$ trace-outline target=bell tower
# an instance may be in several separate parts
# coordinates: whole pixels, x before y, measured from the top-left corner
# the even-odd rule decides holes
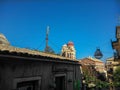
[[[76,50],[75,50],[73,42],[68,42],[67,44],[63,45],[61,52],[62,50],[61,55],[62,56],[63,56],[67,58],[74,59],[76,59]]]

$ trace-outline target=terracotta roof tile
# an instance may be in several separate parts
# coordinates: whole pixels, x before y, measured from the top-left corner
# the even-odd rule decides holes
[[[14,53],[12,52],[17,53],[27,54],[30,55],[28,54],[32,55],[36,55],[46,57],[55,58],[67,60],[77,61],[69,58],[67,58],[63,57],[58,55],[45,53],[43,52],[32,50],[24,48],[20,48],[6,45],[2,45],[1,43],[0,47],[0,51],[9,51],[9,53]]]

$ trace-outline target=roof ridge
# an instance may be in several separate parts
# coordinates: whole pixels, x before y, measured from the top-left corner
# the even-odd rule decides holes
[[[34,55],[39,55],[48,57],[55,58],[63,59],[75,61],[77,59],[72,59],[61,56],[60,55],[52,54],[47,53],[38,51],[32,50],[25,48],[21,48],[12,46],[0,45],[0,51],[4,51],[8,50],[10,52],[22,53],[26,53]]]
[[[100,60],[95,58],[89,57],[86,58],[93,60],[94,61],[95,61],[104,62]]]

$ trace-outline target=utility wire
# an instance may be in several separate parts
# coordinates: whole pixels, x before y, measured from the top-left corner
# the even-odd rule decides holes
[[[60,50],[60,46],[59,48],[56,44],[49,40],[49,42],[57,48],[57,50]]]
[[[46,44],[44,43],[45,41],[44,39],[39,46],[38,45],[37,49],[41,48],[43,44]]]

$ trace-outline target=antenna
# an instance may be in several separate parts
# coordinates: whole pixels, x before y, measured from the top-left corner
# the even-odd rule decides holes
[[[53,49],[52,48],[48,46],[48,40],[49,30],[50,30],[49,26],[47,26],[46,35],[46,43],[45,50],[43,50],[47,53],[54,53]]]
[[[49,26],[47,26],[46,37],[46,47],[48,47],[48,40],[49,30]]]
[[[45,51],[46,53],[49,47],[48,44],[48,40],[49,30],[49,26],[47,26],[46,35],[46,42]]]

